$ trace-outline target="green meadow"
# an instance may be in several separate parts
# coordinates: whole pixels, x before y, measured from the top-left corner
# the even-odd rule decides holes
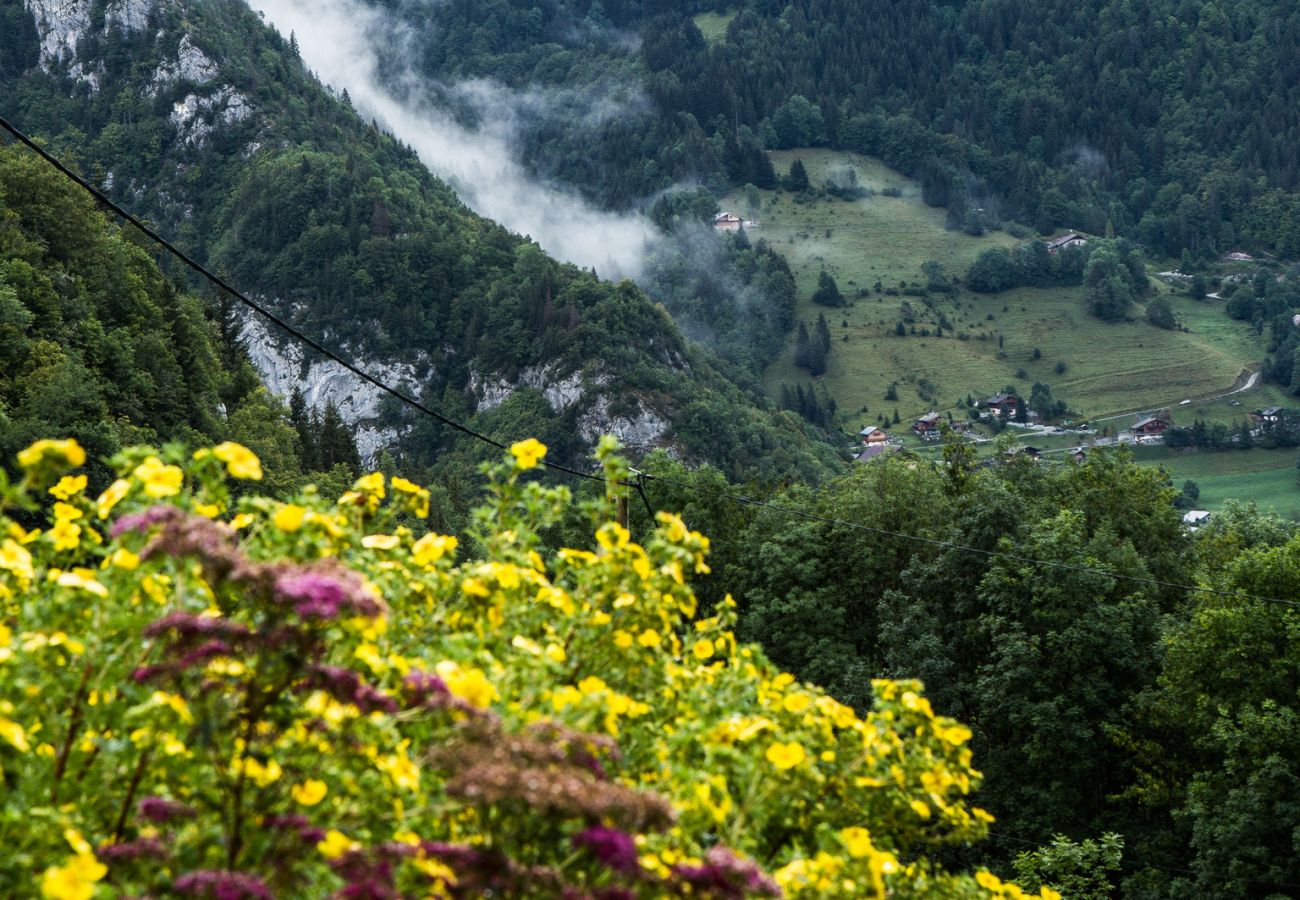
[[[919,185],[873,159],[824,149],[772,152],[777,172],[784,175],[794,158],[802,159],[815,188],[833,171],[850,165],[870,195],[848,202],[826,196],[806,200],[786,192],[759,191],[760,207],[751,210],[741,190],[724,197],[722,207],[760,222],[750,238],[766,240],[789,259],[802,295],[798,315],[810,325],[824,311],[833,337],[828,373],[818,379],[845,413],[845,428],[892,415],[895,407],[904,420],[932,409],[951,410],[969,394],[979,399],[1010,384],[1027,397],[1035,380],[1045,383],[1084,418],[1168,406],[1229,391],[1264,352],[1248,324],[1229,320],[1218,303],[1169,294],[1175,312],[1190,332],[1157,329],[1140,318],[1124,323],[1105,324],[1086,313],[1081,288],[1024,288],[988,296],[962,291],[955,297],[904,296],[902,284],[919,286],[926,280],[920,268],[928,259],[940,262],[948,273],[963,276],[971,263],[985,248],[1014,246],[1022,241],[1000,231],[976,237],[944,228],[945,212],[921,201]],[[810,299],[822,269],[832,273],[851,305],[838,310],[815,306]],[[793,343],[765,375],[769,390],[778,391],[782,383],[808,383],[807,373],[793,365]],[[1243,409],[1258,405],[1254,390],[1237,398]],[[904,337],[895,334],[897,324],[910,314]],[[899,400],[883,399],[892,382]]]
[[[1174,451],[1158,446],[1148,446],[1135,449],[1135,459],[1144,464],[1163,466],[1169,473],[1175,486],[1180,486],[1188,479],[1195,481],[1200,490],[1197,507],[1212,510],[1219,508],[1228,500],[1254,502],[1262,509],[1270,509],[1287,518],[1300,520],[1300,472],[1297,468],[1297,449],[1289,448],[1212,452]]]
[[[728,27],[737,14],[736,12],[719,13],[715,12],[706,12],[695,16],[693,20],[708,44],[715,44],[724,39]]]

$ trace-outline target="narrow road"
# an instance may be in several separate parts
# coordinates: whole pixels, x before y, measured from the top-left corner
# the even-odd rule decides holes
[[[1192,403],[1201,403],[1210,402],[1245,392],[1255,387],[1258,383],[1261,376],[1259,371],[1249,372],[1247,379],[1241,386],[1224,393],[1205,397],[1190,398]],[[1183,401],[1172,401],[1172,402],[1146,409],[1131,410],[1115,415],[1091,418],[1090,422],[1102,422],[1125,418],[1145,412],[1181,405]]]

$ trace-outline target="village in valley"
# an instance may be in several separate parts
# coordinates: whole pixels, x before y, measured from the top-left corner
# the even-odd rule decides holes
[[[813,421],[833,407],[835,426],[852,442],[845,458],[867,464],[899,451],[933,459],[948,441],[967,442],[985,465],[1013,456],[1058,463],[1084,459],[1097,448],[1124,446],[1139,464],[1164,467],[1176,487],[1196,481],[1210,510],[1232,500],[1251,501],[1290,517],[1300,517],[1295,455],[1300,433],[1286,421],[1289,391],[1270,374],[1262,341],[1270,324],[1240,310],[1247,287],[1262,295],[1264,283],[1291,281],[1291,268],[1267,255],[1231,247],[1211,256],[1176,259],[1140,256],[1149,284],[1116,319],[1104,320],[1092,311],[1077,272],[1072,282],[1012,282],[1010,286],[981,285],[971,278],[976,262],[995,253],[1013,261],[1038,256],[1048,266],[1084,266],[1099,245],[1114,246],[1100,229],[1069,228],[1045,234],[1015,223],[973,228],[956,227],[924,202],[922,185],[873,159],[846,152],[795,150],[769,153],[779,176],[799,163],[812,185],[802,193],[788,189],[738,189],[722,199],[711,225],[719,233],[753,232],[754,246],[769,246],[787,258],[801,295],[795,318],[822,341],[824,367],[809,367],[796,340],[764,374],[765,385],[784,406]],[[851,198],[837,195],[833,184],[850,172],[860,191]]]

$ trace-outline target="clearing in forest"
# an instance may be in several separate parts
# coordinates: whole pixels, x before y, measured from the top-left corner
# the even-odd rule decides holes
[[[722,208],[760,223],[749,237],[766,240],[789,259],[801,293],[797,316],[812,326],[819,312],[825,314],[833,337],[827,373],[817,380],[837,402],[847,428],[891,417],[896,407],[903,422],[930,409],[951,410],[969,394],[978,400],[1010,384],[1027,398],[1035,381],[1050,385],[1054,395],[1086,418],[1229,391],[1242,370],[1260,360],[1264,351],[1249,324],[1230,320],[1217,301],[1195,301],[1164,288],[1176,315],[1191,332],[1162,330],[1146,323],[1138,306],[1131,321],[1107,324],[1086,313],[1082,287],[1021,288],[997,294],[918,295],[927,280],[920,267],[929,260],[938,261],[949,275],[964,276],[974,258],[990,247],[1012,247],[1023,241],[999,230],[976,237],[945,228],[945,210],[925,205],[918,184],[870,158],[825,149],[772,152],[777,174],[784,176],[795,158],[802,160],[815,190],[834,174],[851,167],[866,195],[850,202],[822,194],[811,198],[784,191],[758,191],[759,206],[751,210],[746,191],[738,190],[722,199]],[[793,365],[793,335],[790,347],[764,376],[769,390],[779,397],[781,384],[809,383],[808,372]],[[810,302],[822,269],[833,275],[849,306],[831,309]],[[885,400],[886,391],[896,382],[897,401]],[[1243,406],[1253,402],[1253,391],[1242,395]]]

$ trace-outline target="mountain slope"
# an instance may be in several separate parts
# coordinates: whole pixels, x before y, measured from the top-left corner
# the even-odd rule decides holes
[[[5,32],[3,109],[30,132],[46,135],[129,206],[176,232],[180,243],[329,343],[460,416],[489,411],[483,425],[516,437],[523,426],[544,425],[558,456],[577,456],[600,431],[611,430],[636,448],[665,445],[688,457],[712,459],[731,472],[765,477],[818,474],[824,458],[790,417],[763,412],[682,339],[670,319],[630,284],[613,285],[546,257],[536,246],[471,213],[401,145],[366,124],[306,72],[292,46],[268,29],[241,3],[218,0],[178,4],[133,0],[109,4],[31,0],[22,13],[8,0],[3,13],[18,26]],[[455,445],[451,437],[428,430],[306,358],[292,379],[293,354],[284,343],[254,328],[253,356],[284,385],[293,380],[317,403],[330,399],[370,414],[371,450],[401,433],[413,457],[429,462]],[[334,391],[315,389],[332,378]]]

